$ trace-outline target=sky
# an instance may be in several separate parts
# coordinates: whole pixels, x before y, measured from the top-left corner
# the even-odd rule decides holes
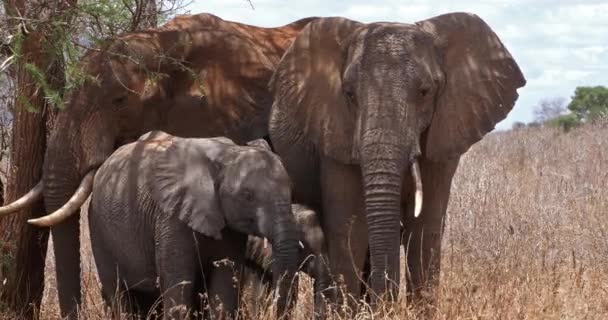
[[[608,85],[608,0],[478,0],[474,1],[426,0],[321,0],[299,1],[271,0],[251,0],[253,6],[246,0],[195,0],[187,8],[192,13],[210,12],[224,19],[265,27],[280,26],[308,16],[341,16],[362,22],[388,21],[411,23],[449,12],[464,11],[477,14],[489,24],[514,57],[527,80],[526,86],[518,90],[520,96],[513,109],[506,119],[497,125],[497,129],[510,129],[514,121],[527,122],[533,121],[533,110],[541,99],[563,97],[569,101],[577,86]]]

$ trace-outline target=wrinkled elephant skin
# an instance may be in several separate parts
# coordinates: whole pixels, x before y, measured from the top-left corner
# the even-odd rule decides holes
[[[270,137],[276,150],[282,158],[294,183],[294,202],[309,205],[320,213],[326,238],[331,269],[334,276],[341,275],[350,294],[358,297],[361,287],[357,273],[363,266],[368,250],[370,254],[370,285],[372,302],[386,294],[388,299],[396,297],[400,276],[400,223],[404,223],[408,248],[409,290],[418,296],[418,290],[428,284],[435,285],[439,272],[441,236],[452,177],[461,155],[506,116],[518,98],[517,89],[525,85],[525,80],[516,62],[489,26],[478,16],[466,13],[450,13],[412,24],[392,23],[362,23],[338,17],[317,19],[303,29],[281,60],[271,82],[274,100],[270,118]]]
[[[277,311],[282,314],[287,310],[289,286],[293,283],[298,264],[299,252],[297,225],[291,210],[290,180],[278,157],[268,149],[255,146],[240,146],[226,138],[178,138],[157,130],[141,137],[138,141],[121,147],[97,170],[89,212],[91,243],[102,286],[103,297],[110,307],[120,301],[122,306],[131,306],[131,312],[137,311],[145,318],[158,298],[162,297],[165,319],[186,318],[201,305],[197,293],[208,294],[211,312],[219,311],[214,317],[219,319],[224,314],[235,315],[238,306],[240,286],[234,280],[239,278],[248,234],[268,238],[274,251],[273,272],[285,278],[274,282],[279,294]],[[224,310],[218,310],[221,302]]]

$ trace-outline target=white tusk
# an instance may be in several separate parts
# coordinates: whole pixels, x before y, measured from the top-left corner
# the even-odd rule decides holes
[[[36,219],[32,219],[28,220],[28,223],[41,227],[49,227],[57,224],[64,220],[76,212],[84,203],[92,191],[93,182],[96,170],[92,170],[83,178],[79,186],[73,195],[61,208],[50,214]]]
[[[33,187],[30,191],[20,198],[13,202],[5,206],[0,207],[0,217],[17,211],[30,205],[42,197],[43,187],[43,183],[39,182],[36,186]]]
[[[268,240],[265,236],[263,239],[264,239],[263,244],[263,248],[266,249],[268,248],[268,244],[269,244]]]
[[[302,249],[304,249],[304,243],[303,245],[302,241],[298,241],[299,244]]]
[[[5,61],[1,64],[0,65],[0,72],[4,72],[12,63],[15,57],[15,55],[13,55],[4,60]]]
[[[414,181],[415,187],[415,203],[414,216],[417,217],[420,215],[422,209],[423,201],[423,189],[419,165],[417,160],[412,163],[411,170],[412,177]]]

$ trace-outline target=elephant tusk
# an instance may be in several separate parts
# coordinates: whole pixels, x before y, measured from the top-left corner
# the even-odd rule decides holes
[[[92,191],[93,182],[96,170],[92,170],[83,178],[79,186],[73,195],[61,208],[50,214],[36,219],[29,219],[28,223],[41,227],[49,227],[57,224],[64,220],[76,212],[84,203]]]
[[[42,197],[43,185],[42,180],[27,193],[20,198],[13,202],[5,206],[0,207],[0,216],[9,215],[7,214],[13,213],[17,211],[30,205]]]
[[[418,161],[417,160],[412,163],[411,170],[412,177],[414,181],[415,185],[415,203],[414,216],[417,217],[420,215],[422,209],[423,201],[423,190],[422,183]]]
[[[263,239],[263,248],[266,249],[268,248],[269,241],[268,240],[265,236]]]

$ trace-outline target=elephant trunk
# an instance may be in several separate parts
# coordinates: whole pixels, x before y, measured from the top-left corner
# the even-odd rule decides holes
[[[80,273],[79,208],[88,195],[86,187],[77,198],[74,192],[82,190],[81,182],[84,176],[92,184],[92,175],[87,173],[101,164],[111,153],[114,146],[113,137],[92,124],[96,118],[86,119],[70,119],[71,113],[62,113],[57,120],[56,128],[50,137],[43,167],[43,178],[45,207],[48,213],[53,213],[71,203],[71,211],[76,214],[62,216],[64,220],[52,227],[52,234],[56,261],[61,261],[56,267],[57,288],[62,317],[74,317],[81,300]],[[75,197],[79,200],[78,206],[72,201]],[[86,130],[80,130],[81,125],[87,126]],[[95,150],[88,153],[84,150]]]
[[[61,208],[72,196],[86,174],[100,166],[113,152],[115,143],[115,128],[98,113],[76,114],[65,112],[59,115],[55,125],[55,129],[49,138],[43,169],[44,196],[47,213],[51,213]],[[70,105],[70,109],[83,110],[82,106]],[[80,98],[80,95],[75,95],[74,99]]]
[[[377,298],[376,294],[388,293],[390,298],[395,297],[398,291],[400,275],[399,264],[400,258],[399,253],[400,237],[402,176],[407,153],[401,143],[396,143],[401,139],[392,139],[395,143],[375,139],[364,140],[361,149],[361,164],[364,193],[364,200],[369,236],[369,243],[371,268],[370,273],[370,284],[373,291],[372,302]]]
[[[71,152],[67,152],[64,150],[54,150],[50,145],[47,150],[43,169],[44,195],[46,211],[51,213],[62,207],[69,199],[75,191],[80,182],[80,176],[75,165],[77,161]]]
[[[281,317],[287,314],[294,304],[298,288],[296,274],[299,262],[299,243],[297,226],[288,204],[283,211],[285,211],[275,223],[273,227],[273,233],[272,237],[273,245],[273,261],[272,265],[273,283],[278,296],[277,303],[277,316]]]
[[[75,215],[62,223],[53,227],[52,232],[53,242],[56,261],[62,261],[56,265],[57,288],[62,318],[70,315],[70,319],[75,317],[77,307],[81,301],[79,247],[79,215]],[[43,170],[44,196],[46,211],[50,213],[60,208],[70,199],[80,182],[80,177],[75,166],[78,161],[72,153],[61,149],[58,143],[53,144],[52,139],[46,154]]]

